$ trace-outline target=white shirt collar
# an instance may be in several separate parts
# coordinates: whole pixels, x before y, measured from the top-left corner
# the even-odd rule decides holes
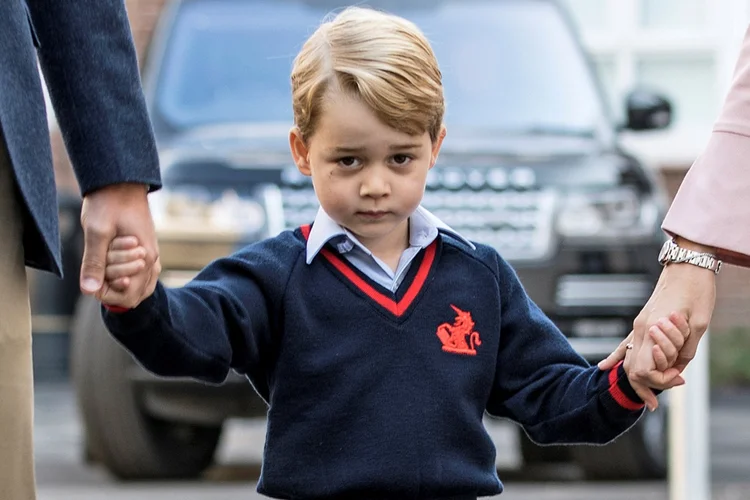
[[[307,240],[306,251],[306,261],[308,265],[327,243],[337,237],[342,240],[336,245],[340,253],[344,253],[356,246],[370,256],[371,252],[363,245],[357,239],[351,232],[337,223],[320,207],[316,216]],[[437,238],[440,230],[451,234],[474,249],[474,245],[459,233],[451,228],[436,216],[420,205],[410,217],[410,229],[409,242],[412,247],[426,248]]]

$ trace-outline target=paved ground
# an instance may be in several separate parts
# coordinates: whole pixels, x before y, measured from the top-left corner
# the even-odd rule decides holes
[[[265,498],[254,492],[264,433],[262,421],[233,421],[224,436],[218,455],[218,465],[209,472],[204,480],[191,482],[122,484],[115,481],[98,467],[88,467],[82,464],[79,445],[81,434],[71,389],[65,385],[44,385],[37,388],[36,430],[36,447],[39,500],[122,500],[151,499],[180,500],[247,500]],[[665,482],[611,483],[581,482],[579,472],[574,466],[532,471],[520,471],[515,434],[508,424],[501,423],[491,429],[498,446],[501,477],[506,484],[506,493],[496,498],[504,500],[668,500],[667,489]],[[714,500],[750,500],[750,396],[744,395],[722,394],[712,404],[712,471]]]

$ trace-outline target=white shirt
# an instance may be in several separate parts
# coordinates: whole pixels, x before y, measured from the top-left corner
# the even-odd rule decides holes
[[[402,254],[395,272],[361,243],[357,239],[350,231],[336,223],[321,207],[318,211],[308,238],[306,248],[306,261],[309,265],[327,242],[332,241],[334,248],[352,264],[374,281],[392,292],[396,291],[406,275],[411,263],[421,250],[430,245],[437,238],[440,229],[450,233],[468,244],[471,248],[475,248],[473,244],[447,225],[437,217],[420,205],[409,219],[409,246]]]

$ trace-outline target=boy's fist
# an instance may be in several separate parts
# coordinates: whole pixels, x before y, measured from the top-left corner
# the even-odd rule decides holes
[[[107,251],[107,262],[105,270],[105,280],[104,291],[102,295],[103,302],[106,302],[107,293],[110,289],[120,293],[125,292],[130,284],[130,278],[136,275],[144,270],[146,266],[146,249],[142,246],[140,246],[137,238],[132,236],[114,238]]]

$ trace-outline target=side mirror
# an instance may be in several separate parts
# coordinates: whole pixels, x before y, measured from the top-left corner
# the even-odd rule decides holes
[[[624,128],[636,131],[662,129],[667,127],[671,124],[672,118],[672,106],[669,100],[659,94],[645,90],[634,90],[628,94],[626,100],[627,122]]]

